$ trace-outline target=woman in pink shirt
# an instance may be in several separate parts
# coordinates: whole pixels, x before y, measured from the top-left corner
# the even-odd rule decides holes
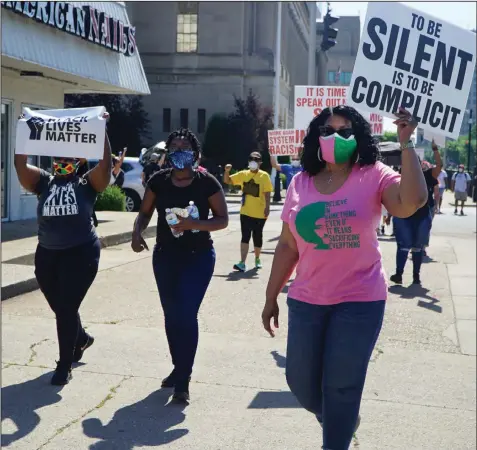
[[[368,364],[382,324],[387,294],[387,284],[375,229],[380,219],[382,205],[394,217],[409,217],[427,201],[427,190],[421,167],[410,138],[417,124],[406,110],[399,109],[396,122],[402,153],[402,175],[398,174],[380,162],[377,142],[373,139],[369,123],[351,106],[339,106],[333,109],[327,108],[311,122],[305,139],[302,160],[303,172],[294,177],[289,188],[282,214],[283,228],[276,250],[266,294],[266,302],[262,316],[264,328],[274,337],[271,321],[277,329],[279,310],[277,298],[296,268],[296,276],[290,287],[288,300],[289,316],[286,373],[288,385],[303,407],[315,414],[323,429],[323,449],[347,450],[359,421],[359,410]]]

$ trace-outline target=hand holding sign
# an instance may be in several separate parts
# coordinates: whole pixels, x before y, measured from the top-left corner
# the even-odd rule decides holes
[[[398,119],[392,123],[397,124],[397,132],[399,139],[400,145],[408,144],[418,124],[416,120],[412,117],[411,113],[403,108],[399,108],[399,111],[395,115]]]

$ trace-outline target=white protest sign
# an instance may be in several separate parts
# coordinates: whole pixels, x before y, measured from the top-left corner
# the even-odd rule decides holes
[[[423,136],[424,139],[431,142],[434,140],[435,144],[440,147],[445,147],[446,143],[446,137],[444,136],[433,133],[427,130],[425,130]]]
[[[295,86],[295,104],[294,125],[295,129],[306,130],[314,117],[321,113],[321,111],[327,107],[335,107],[339,105],[347,104],[348,86]],[[370,123],[373,135],[383,135],[383,117],[374,111],[370,114],[366,112],[363,115]]]
[[[289,129],[277,129],[275,130],[269,130],[268,133],[269,153],[273,156],[281,156],[298,155],[302,140],[300,141],[301,134],[299,130]]]
[[[98,107],[50,110],[37,110],[33,111],[28,108],[23,108],[23,118],[18,120],[16,132],[16,153],[30,155],[53,156],[95,159],[101,159],[104,152],[105,129],[106,121],[103,116],[106,110],[102,105]]]
[[[399,3],[369,2],[364,26],[348,94],[347,103],[358,109],[379,113],[392,118],[400,106],[408,109],[419,123],[422,129],[453,138],[458,138],[475,66],[476,46],[475,34],[471,32]]]

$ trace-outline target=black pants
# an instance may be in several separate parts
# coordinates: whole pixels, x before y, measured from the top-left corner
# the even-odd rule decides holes
[[[56,316],[56,320],[59,348],[60,361],[66,363],[72,363],[75,346],[86,343],[86,334],[80,320],[79,311],[80,306],[95,278],[98,270],[101,246],[99,240],[64,250],[50,250],[38,245],[35,256],[35,274],[41,290]]]
[[[262,248],[263,242],[263,230],[266,220],[266,219],[253,218],[249,216],[241,214],[240,216],[241,228],[242,237],[241,242],[247,244],[250,242],[251,237],[253,238],[254,248]]]

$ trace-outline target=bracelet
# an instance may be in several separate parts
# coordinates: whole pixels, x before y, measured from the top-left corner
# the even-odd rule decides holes
[[[401,144],[401,150],[407,149],[412,148],[410,149],[415,149],[415,146],[413,142],[411,141],[410,141],[406,144]]]

